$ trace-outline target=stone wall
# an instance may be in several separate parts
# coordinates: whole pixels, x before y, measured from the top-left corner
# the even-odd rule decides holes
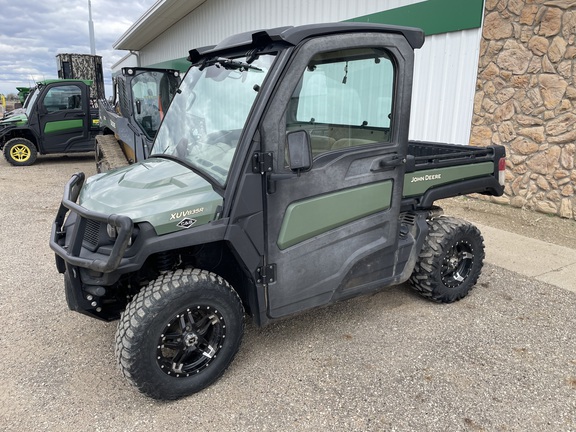
[[[576,218],[576,198],[575,194],[576,174],[575,162],[576,144],[576,0],[485,0],[485,15],[471,137],[471,144],[483,146],[494,144],[506,145],[507,152],[507,183],[504,196],[492,200],[567,218]]]

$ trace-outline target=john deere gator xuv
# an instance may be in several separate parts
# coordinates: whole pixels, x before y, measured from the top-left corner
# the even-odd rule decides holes
[[[13,165],[20,166],[30,165],[35,162],[38,154],[71,153],[91,151],[94,149],[94,138],[99,132],[98,109],[92,106],[89,89],[92,82],[85,80],[46,80],[38,83],[29,93],[20,112],[10,116],[0,121],[0,150],[3,150],[6,160]]]
[[[437,302],[453,302],[466,296],[480,275],[484,257],[483,240],[479,230],[469,222],[444,216],[434,204],[437,199],[475,192],[490,195],[502,195],[506,153],[501,145],[484,148],[408,141],[414,53],[425,42],[422,31],[410,28],[368,24],[341,23],[272,29],[233,36],[218,45],[189,51],[192,65],[174,97],[147,160],[86,179],[81,172],[70,178],[52,229],[50,244],[56,254],[57,269],[64,274],[64,285],[69,308],[100,320],[120,319],[116,336],[116,356],[126,378],[145,394],[158,399],[174,399],[199,391],[219,378],[237,353],[243,334],[245,312],[258,326],[316,307],[408,281],[419,293]]]

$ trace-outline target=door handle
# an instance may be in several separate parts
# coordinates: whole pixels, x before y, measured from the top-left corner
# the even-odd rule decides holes
[[[372,166],[370,170],[371,172],[375,172],[382,171],[394,168],[402,165],[406,163],[406,159],[394,154],[394,155],[384,157],[375,161]]]

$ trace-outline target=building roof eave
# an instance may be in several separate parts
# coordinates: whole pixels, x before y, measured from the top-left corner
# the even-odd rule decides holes
[[[113,44],[113,48],[117,50],[140,50],[149,43],[177,22],[208,0],[159,0],[147,11]]]

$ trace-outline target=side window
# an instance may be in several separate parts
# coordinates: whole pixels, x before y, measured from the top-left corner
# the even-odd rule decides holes
[[[169,105],[174,94],[178,83],[176,78],[166,73],[158,72],[144,71],[133,78],[131,84],[132,90],[133,110],[136,121],[149,138],[154,138],[157,132],[165,110]]]
[[[136,76],[132,81],[133,105],[133,111],[135,114],[135,120],[138,122],[149,137],[154,137],[160,121],[158,107],[158,85],[154,74],[146,72]]]
[[[310,134],[314,156],[333,150],[389,141],[390,120],[393,107],[394,69],[392,62],[384,49],[360,48],[318,54],[311,59],[292,97],[287,115],[287,130],[306,129]]]
[[[71,110],[82,109],[82,93],[80,87],[73,85],[64,85],[50,88],[46,94],[43,101],[44,106],[49,113],[52,112],[64,110]]]

